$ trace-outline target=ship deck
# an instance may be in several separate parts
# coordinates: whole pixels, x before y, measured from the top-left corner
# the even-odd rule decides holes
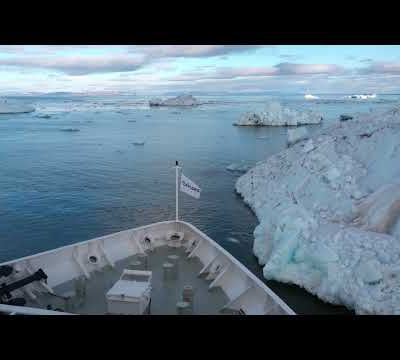
[[[210,281],[198,275],[203,266],[199,259],[195,257],[188,259],[183,247],[176,248],[165,245],[148,252],[148,263],[147,270],[152,271],[151,305],[149,311],[150,315],[177,315],[176,303],[182,300],[182,293],[184,285],[190,285],[194,288],[193,315],[210,315],[233,314],[228,310],[220,311],[230,301],[221,288],[216,287],[209,290]],[[27,304],[28,306],[44,308],[59,309],[71,313],[93,315],[107,314],[107,307],[106,294],[120,277],[122,273],[138,257],[134,255],[115,263],[114,268],[108,267],[92,273],[90,279],[86,280],[86,293],[81,301],[76,296],[74,279],[53,288],[54,292],[58,295],[71,298],[67,301],[55,296],[43,294],[34,302]],[[168,255],[179,255],[177,276],[175,279],[165,280],[163,275],[163,264],[168,261]]]

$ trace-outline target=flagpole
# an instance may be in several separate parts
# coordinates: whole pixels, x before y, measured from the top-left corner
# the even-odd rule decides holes
[[[176,221],[178,221],[178,216],[179,198],[179,191],[178,187],[179,173],[179,168],[178,161],[176,161],[176,167],[175,165],[176,173]]]

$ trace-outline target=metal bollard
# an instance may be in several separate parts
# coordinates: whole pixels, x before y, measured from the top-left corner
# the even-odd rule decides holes
[[[191,285],[187,285],[185,286],[184,286],[182,294],[182,300],[189,303],[193,311],[194,307],[194,290],[192,286]]]
[[[182,301],[180,303],[179,301],[176,305],[177,314],[180,315],[190,315],[192,314],[192,310],[190,305],[188,302]]]
[[[179,271],[179,263],[180,257],[178,255],[172,254],[167,256],[168,262],[174,264],[176,272],[178,273]]]
[[[136,260],[134,261],[133,261],[129,264],[127,268],[130,270],[144,270],[144,266],[142,262],[137,260]]]
[[[168,281],[171,280],[175,280],[176,278],[175,264],[167,263],[169,262],[163,264],[163,272],[164,280]]]
[[[143,270],[147,270],[148,268],[148,257],[147,253],[139,253],[141,254],[137,254],[136,257],[138,261],[142,262],[143,266]]]

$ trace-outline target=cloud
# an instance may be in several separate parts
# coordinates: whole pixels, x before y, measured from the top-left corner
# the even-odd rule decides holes
[[[364,63],[371,63],[374,61],[370,58],[362,58],[364,59],[360,59],[359,62]]]
[[[0,66],[13,66],[39,68],[58,70],[70,75],[84,75],[92,73],[101,73],[114,72],[133,71],[143,66],[147,63],[147,59],[143,56],[121,55],[115,55],[113,56],[48,56],[50,57],[37,56],[6,58],[0,59]]]
[[[292,54],[282,54],[278,56],[282,59],[284,59],[293,60],[301,58],[301,56]]]
[[[214,71],[210,72],[194,71],[185,73],[168,79],[168,80],[173,81],[188,81],[207,80],[228,79],[232,79],[242,77],[270,76],[276,74],[276,69],[269,67],[245,67],[241,68],[220,68]]]
[[[132,47],[133,52],[139,50],[143,53],[151,57],[206,57],[219,56],[228,54],[255,50],[265,46],[259,45],[144,45],[142,46],[138,46]]]
[[[400,63],[386,62],[376,62],[374,63],[373,63],[369,66],[365,68],[360,69],[359,72],[362,74],[387,74],[400,75]]]
[[[286,62],[284,63],[280,63],[275,66],[278,70],[279,75],[300,75],[321,74],[337,74],[343,71],[343,69],[337,65],[333,64],[302,64],[290,63]]]
[[[172,64],[161,64],[170,58],[189,57],[208,57],[219,56],[233,53],[249,51],[262,47],[259,45],[164,45],[122,46],[113,48],[125,49],[123,53],[102,55],[82,54],[87,50],[106,51],[107,47],[103,46],[78,45],[76,46],[44,46],[38,45],[36,46],[0,46],[0,54],[7,54],[8,56],[0,58],[0,66],[13,66],[35,68],[50,69],[60,71],[70,75],[82,75],[94,73],[121,72],[134,71],[144,66],[152,63],[157,65],[159,70],[166,70]],[[59,51],[69,51],[73,50],[79,54],[75,56],[71,55],[65,55]]]
[[[341,73],[344,71],[341,67],[331,64],[305,64],[281,63],[271,67],[252,67],[230,68],[220,68],[210,72],[194,71],[186,73],[167,79],[171,81],[196,81],[226,79],[232,79],[246,77],[262,77],[277,76],[300,75],[317,75],[324,74],[333,75]]]

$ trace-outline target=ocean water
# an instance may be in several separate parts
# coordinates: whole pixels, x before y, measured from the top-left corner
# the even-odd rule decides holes
[[[251,165],[286,147],[286,127],[254,128],[231,126],[244,111],[261,111],[269,99],[279,100],[284,105],[299,109],[311,109],[321,112],[324,117],[323,124],[308,126],[312,133],[338,120],[339,115],[381,110],[398,104],[399,97],[394,95],[381,96],[372,100],[343,100],[343,96],[331,95],[317,101],[307,102],[300,96],[268,96],[264,95],[197,97],[213,103],[189,109],[175,108],[148,108],[146,97],[112,96],[82,96],[62,95],[13,98],[9,101],[23,101],[35,105],[37,111],[29,114],[0,115],[0,262],[24,256],[118,231],[159,221],[175,219],[175,160],[179,161],[184,174],[203,188],[201,198],[197,200],[180,193],[180,217],[198,227],[230,252],[262,279],[262,270],[252,253],[253,231],[257,224],[257,218],[234,191],[235,181],[239,175],[226,170],[228,164],[242,162]],[[346,313],[345,309],[325,304],[298,287],[274,282],[266,282],[298,313]],[[132,143],[145,141],[141,147]],[[51,115],[45,119],[39,115]]]

